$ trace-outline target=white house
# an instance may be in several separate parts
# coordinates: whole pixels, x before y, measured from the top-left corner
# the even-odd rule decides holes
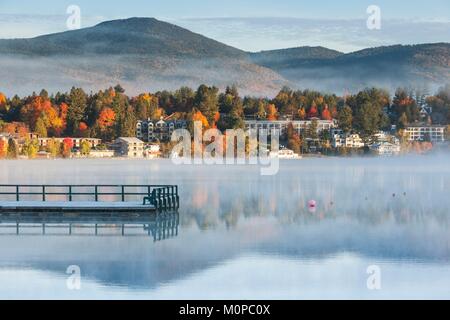
[[[158,158],[161,154],[160,149],[160,145],[158,144],[148,144],[144,149],[144,156],[151,159],[156,158]]]
[[[357,134],[356,133],[348,134],[343,133],[343,131],[339,129],[335,129],[331,130],[331,144],[333,148],[343,147],[352,148],[361,148],[365,146],[364,142],[361,137]]]
[[[370,149],[379,155],[392,155],[399,154],[400,152],[400,145],[391,143],[386,141],[382,141],[373,144],[369,146]]]

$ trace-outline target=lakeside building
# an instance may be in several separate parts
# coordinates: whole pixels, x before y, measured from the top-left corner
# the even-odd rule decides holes
[[[349,148],[362,148],[366,145],[365,144],[363,140],[360,136],[359,134],[354,133],[346,134],[340,129],[332,129],[331,132],[331,146],[334,148],[344,147]]]
[[[113,150],[109,150],[105,149],[107,150],[90,150],[89,155],[85,156],[88,158],[111,158],[115,156],[115,151]],[[74,155],[76,157],[83,157],[80,152],[81,151],[77,151]]]
[[[158,158],[161,156],[160,145],[158,144],[150,144],[144,147],[144,156],[147,158],[151,159]]]
[[[395,155],[400,153],[401,148],[399,144],[396,144],[385,141],[381,141],[370,145],[369,149],[379,155]]]
[[[159,121],[145,120],[138,121],[136,125],[136,137],[146,142],[159,141],[165,142],[170,141],[171,136],[175,129],[188,129],[188,121],[184,120],[165,120],[161,118]]]
[[[282,159],[301,159],[302,157],[298,154],[296,153],[292,150],[285,148],[283,148],[274,153],[274,151],[269,153],[270,157],[276,157]]]
[[[120,137],[114,141],[113,148],[116,156],[122,157],[135,158],[144,158],[144,142],[134,137]]]
[[[445,133],[446,127],[441,125],[410,125],[405,128],[405,134],[407,135],[410,142],[415,141],[443,142],[445,141]]]
[[[91,148],[94,148],[101,144],[102,140],[101,139],[93,138],[70,138],[73,142],[74,149],[75,148],[80,148],[81,144],[82,141],[86,141],[90,144]],[[40,147],[45,147],[47,146],[49,141],[55,141],[59,143],[63,143],[63,141],[68,138],[39,138],[38,136],[37,140]]]
[[[371,143],[384,142],[388,142],[396,145],[400,145],[400,140],[394,135],[387,132],[381,131],[380,131],[376,133],[371,137]]]
[[[324,131],[329,131],[332,129],[337,127],[337,122],[334,120],[322,120],[315,118],[308,120],[248,120],[244,120],[245,128],[247,130],[257,130],[257,132],[265,132],[269,134],[271,130],[278,130],[281,136],[282,135],[287,133],[287,128],[291,122],[295,132],[300,135],[307,131],[311,126],[314,120],[317,124],[317,133],[320,133]]]

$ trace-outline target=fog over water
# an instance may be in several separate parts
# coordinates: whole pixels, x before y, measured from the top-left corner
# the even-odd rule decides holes
[[[175,166],[168,160],[76,160],[0,161],[0,184],[178,184],[180,194],[179,227],[177,236],[156,242],[151,237],[34,235],[30,236],[0,235],[0,297],[51,298],[194,298],[265,299],[331,298],[450,298],[450,242],[449,225],[450,155],[388,158],[321,158],[281,161],[279,174],[272,176],[261,176],[258,166]],[[82,277],[82,290],[67,290],[65,269],[70,265],[80,265]],[[367,269],[369,265],[378,265],[381,271],[381,290],[367,290]],[[310,200],[316,200],[317,208],[311,211],[307,205]]]

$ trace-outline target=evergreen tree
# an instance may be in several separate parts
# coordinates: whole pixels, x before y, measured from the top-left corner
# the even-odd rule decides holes
[[[136,124],[136,118],[134,114],[133,108],[130,106],[128,106],[125,113],[123,114],[119,117],[118,126],[119,130],[118,132],[118,136],[127,137],[131,137],[135,136]]]
[[[69,97],[69,107],[67,115],[67,135],[74,135],[79,126],[80,122],[83,120],[85,113],[87,101],[87,97],[84,91],[80,88],[76,88],[72,87]]]
[[[219,111],[218,94],[218,88],[214,87],[209,87],[205,85],[201,85],[198,89],[195,96],[194,105],[207,119],[210,124],[214,122],[215,115]]]
[[[347,133],[351,131],[353,119],[352,110],[349,106],[346,105],[339,111],[338,116],[338,122],[340,129]]]

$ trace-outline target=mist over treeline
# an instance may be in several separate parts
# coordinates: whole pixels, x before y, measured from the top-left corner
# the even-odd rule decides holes
[[[51,95],[44,89],[39,93],[21,97],[17,95],[8,98],[0,92],[0,131],[19,134],[35,132],[44,137],[76,136],[81,137],[97,137],[109,141],[120,136],[135,136],[136,121],[149,119],[156,120],[164,118],[202,121],[205,128],[233,129],[244,128],[244,119],[249,118],[263,120],[292,119],[310,119],[337,120],[340,128],[347,132],[355,130],[364,136],[368,136],[380,130],[390,129],[393,124],[400,130],[409,124],[421,122],[445,125],[450,124],[450,85],[445,85],[433,94],[422,88],[398,88],[392,96],[387,90],[376,88],[368,88],[353,94],[339,95],[312,90],[293,90],[287,87],[282,88],[274,98],[246,96],[241,96],[236,86],[229,86],[223,92],[215,87],[202,85],[195,89],[184,87],[171,91],[144,92],[136,96],[128,96],[121,85],[102,90],[88,93],[81,88],[73,88],[68,92],[58,92]],[[433,109],[431,116],[424,117],[419,110],[425,104]]]

